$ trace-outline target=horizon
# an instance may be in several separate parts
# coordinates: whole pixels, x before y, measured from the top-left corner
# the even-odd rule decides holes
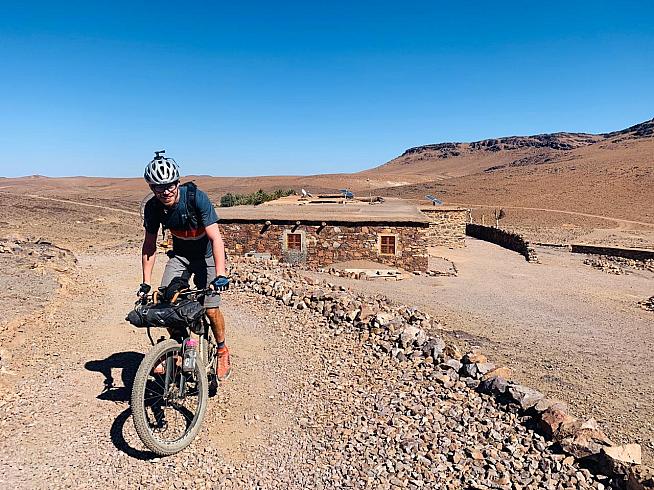
[[[193,5],[184,7],[117,2],[108,6],[83,3],[62,6],[41,2],[0,6],[0,54],[5,62],[0,70],[0,99],[6,116],[0,119],[0,176],[25,177],[32,175],[138,178],[155,150],[162,148],[181,165],[183,174],[234,177],[352,173],[382,165],[409,148],[444,142],[468,142],[494,138],[564,132],[607,133],[652,119],[654,72],[654,6],[631,1],[615,5],[609,2],[551,3],[547,10],[513,1],[497,7],[412,2],[401,7],[391,2],[315,5],[292,1],[273,6],[261,1],[242,6]]]
[[[632,124],[623,128],[618,128],[602,133],[591,133],[584,131],[555,131],[551,133],[520,134],[496,136],[491,136],[480,140],[456,141],[441,141],[433,143],[428,143],[414,147],[409,147],[397,153],[394,158],[398,157],[406,151],[423,146],[434,145],[445,143],[463,144],[495,139],[518,137],[525,137],[538,136],[548,134],[604,134],[619,131],[633,127],[646,122],[654,121],[654,117],[649,119]],[[223,175],[201,174],[182,174],[183,178],[249,178],[262,177],[260,178],[277,177],[308,177],[332,174],[348,174],[373,169],[387,161],[373,167],[366,168],[353,172],[333,172],[298,174],[268,174],[246,175]],[[7,176],[0,175],[0,178],[9,179],[44,178],[61,179],[68,178],[72,179],[79,178],[118,179],[142,179],[142,174],[130,176],[84,175],[58,175],[29,174],[25,175]]]

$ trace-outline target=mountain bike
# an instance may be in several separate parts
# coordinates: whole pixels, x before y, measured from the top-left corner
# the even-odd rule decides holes
[[[216,393],[218,385],[215,369],[217,347],[206,311],[196,304],[201,313],[196,320],[182,326],[168,327],[171,338],[166,340],[162,336],[156,343],[151,334],[152,324],[144,325],[153,348],[145,355],[137,371],[132,388],[131,403],[133,422],[140,439],[149,450],[160,456],[172,455],[186,448],[198,434],[206,412],[209,396]],[[181,300],[197,301],[206,295],[213,294],[213,290],[208,288],[180,291],[173,302]],[[157,304],[157,291],[151,295],[145,296],[136,303],[135,310],[145,311]]]

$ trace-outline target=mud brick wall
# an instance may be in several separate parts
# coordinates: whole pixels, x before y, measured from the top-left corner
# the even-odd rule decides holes
[[[430,223],[427,233],[427,237],[429,246],[443,246],[455,248],[465,247],[466,223],[468,214],[468,210],[464,209],[456,210],[446,210],[435,207],[434,208],[422,209],[420,210],[429,217]]]
[[[369,260],[411,271],[426,271],[428,267],[427,236],[428,225],[401,225],[387,226],[348,224],[330,225],[322,226],[312,225],[274,224],[266,226],[262,223],[237,223],[220,221],[220,226],[228,253],[239,255],[249,252],[268,253],[282,261],[304,262],[309,266],[318,267],[351,260]],[[396,253],[392,255],[380,254],[380,238],[382,234],[396,236]],[[302,253],[287,250],[287,233],[300,233],[302,237]]]
[[[509,231],[494,227],[468,223],[466,226],[466,234],[478,239],[491,242],[503,247],[517,252],[523,255],[527,261],[537,263],[539,261],[534,249],[530,246],[529,242],[520,235]]]

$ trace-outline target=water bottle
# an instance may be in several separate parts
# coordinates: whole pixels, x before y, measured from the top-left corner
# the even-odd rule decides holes
[[[184,352],[183,359],[182,370],[187,373],[194,371],[196,365],[197,351],[197,340],[190,338],[185,341],[184,346]]]

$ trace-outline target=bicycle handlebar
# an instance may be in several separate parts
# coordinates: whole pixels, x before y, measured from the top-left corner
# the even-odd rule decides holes
[[[205,296],[212,293],[216,292],[212,287],[208,287],[203,289],[194,289],[182,290],[177,293],[176,297],[188,298],[188,297],[196,295],[199,296]],[[160,294],[159,290],[153,291],[153,293],[145,295],[138,299],[136,303],[146,304],[154,301],[155,294]]]

